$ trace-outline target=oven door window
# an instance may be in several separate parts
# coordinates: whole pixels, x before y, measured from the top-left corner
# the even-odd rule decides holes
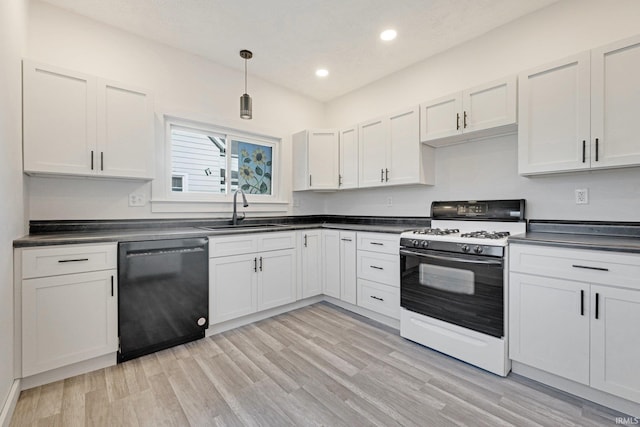
[[[401,306],[408,310],[496,337],[504,337],[503,260],[488,257],[452,254],[425,250],[418,252],[402,250],[401,255]]]

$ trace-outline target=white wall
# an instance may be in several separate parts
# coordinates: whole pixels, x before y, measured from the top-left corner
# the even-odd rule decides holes
[[[21,59],[25,42],[27,0],[2,0],[0,4],[0,197],[2,204],[0,211],[0,411],[3,406],[14,379],[13,366],[13,353],[14,349],[13,334],[13,256],[12,241],[25,233],[24,204],[21,167],[22,163],[21,126]]]
[[[636,0],[565,0],[495,30],[483,36],[335,100],[327,104],[327,124],[337,127],[344,126],[480,84],[591,48],[640,33],[640,2]],[[640,168],[588,172],[529,178],[517,175],[517,137],[512,136],[486,141],[469,143],[436,150],[436,185],[432,187],[393,188],[350,191],[320,196],[328,213],[372,215],[428,215],[428,205],[434,200],[514,198],[526,198],[528,218],[638,221],[640,208]],[[590,204],[577,206],[574,202],[575,188],[589,188]],[[393,207],[386,207],[390,195],[393,201]]]
[[[247,121],[239,119],[239,99],[244,87],[244,73],[217,65],[200,57],[144,39],[35,0],[31,7],[29,15],[27,57],[38,61],[148,88],[155,94],[156,110],[161,113],[169,113],[207,121],[214,124],[261,133],[283,138],[285,193],[288,198],[290,185],[290,134],[307,127],[323,127],[325,114],[324,104],[251,76],[249,62],[249,91],[253,100],[253,120]],[[128,194],[132,192],[144,193],[149,199],[151,184],[141,182],[86,179],[44,178],[28,178],[30,219],[55,219],[144,218],[166,216],[151,213],[150,206],[128,207]],[[323,208],[313,201],[304,205],[312,210]],[[253,61],[260,59],[257,51]],[[243,60],[238,56],[239,68]]]

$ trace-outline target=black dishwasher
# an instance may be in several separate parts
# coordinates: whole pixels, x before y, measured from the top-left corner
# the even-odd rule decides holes
[[[120,341],[120,348],[118,354],[118,363],[147,354],[204,337],[208,322],[208,238],[176,239],[119,243],[118,268],[118,330]]]

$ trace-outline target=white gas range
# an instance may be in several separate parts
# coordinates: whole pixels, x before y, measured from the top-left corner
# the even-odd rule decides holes
[[[525,232],[524,200],[501,200],[493,201],[433,202],[432,207],[432,227],[428,229],[418,229],[402,233],[400,245],[401,269],[401,336],[503,376],[511,370],[507,352],[507,317],[505,303],[507,299],[507,251],[508,236]]]

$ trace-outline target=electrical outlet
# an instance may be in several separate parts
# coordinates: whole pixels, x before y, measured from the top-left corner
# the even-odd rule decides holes
[[[575,192],[575,203],[578,204],[588,204],[588,189],[576,189]]]
[[[393,205],[392,197],[388,197],[387,200],[387,207],[392,207]]]
[[[145,198],[144,194],[140,193],[131,193],[129,196],[129,206],[132,207],[141,207],[145,205]]]
[[[293,207],[300,207],[300,200],[298,199],[293,199]]]

